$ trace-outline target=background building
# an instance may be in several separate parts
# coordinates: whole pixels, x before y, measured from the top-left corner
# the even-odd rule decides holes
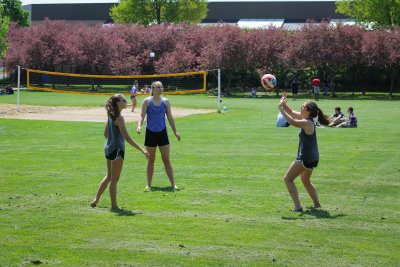
[[[335,12],[336,8],[335,1],[279,1],[275,0],[271,1],[226,1],[210,0],[208,4],[208,15],[203,21],[204,24],[210,24],[219,22],[236,23],[240,26],[254,28],[272,25],[289,29],[295,29],[299,27],[307,21],[313,20],[314,22],[327,21],[334,23],[339,21],[349,23],[344,15]],[[98,3],[81,1],[80,3],[51,3],[31,4],[22,6],[24,9],[29,11],[32,24],[37,24],[44,20],[46,17],[52,20],[64,20],[73,23],[83,22],[92,25],[99,23],[110,23],[112,20],[109,14],[110,8],[119,2],[101,2],[101,0]]]

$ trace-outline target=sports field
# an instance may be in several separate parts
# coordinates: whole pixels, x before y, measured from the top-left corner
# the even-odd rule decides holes
[[[103,123],[0,119],[0,266],[17,266],[35,264],[66,266],[309,266],[397,266],[400,261],[400,127],[400,100],[380,100],[322,99],[317,103],[327,114],[331,114],[336,106],[341,106],[344,111],[352,105],[360,123],[357,129],[317,128],[320,162],[312,179],[318,191],[323,209],[311,209],[312,203],[301,183],[297,182],[305,212],[293,214],[291,201],[282,178],[297,153],[298,130],[294,128],[275,128],[278,98],[270,97],[261,99],[237,98],[224,99],[222,105],[229,107],[225,114],[212,113],[175,118],[175,122],[183,140],[177,142],[170,133],[172,143],[171,158],[180,191],[172,193],[158,153],[153,184],[156,190],[146,192],[146,162],[142,155],[127,145],[126,159],[118,187],[119,204],[124,210],[111,213],[108,191],[95,209],[89,205],[105,172]],[[108,97],[34,92],[22,92],[21,103],[33,105],[100,107]],[[168,96],[174,107],[216,109],[216,99],[201,95]],[[136,124],[129,123],[128,128],[133,137],[142,144],[144,136],[135,134]],[[16,95],[0,96],[0,103],[16,103]],[[298,110],[305,99],[294,101],[289,99],[289,105]]]

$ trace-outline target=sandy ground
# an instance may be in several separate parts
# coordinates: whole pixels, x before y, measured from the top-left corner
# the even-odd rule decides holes
[[[103,122],[106,121],[106,112],[104,108],[100,107],[75,107],[53,106],[44,106],[22,105],[20,107],[20,112],[17,112],[17,106],[14,104],[0,104],[0,118],[24,119],[27,120],[44,120],[67,121]],[[215,110],[205,109],[172,108],[172,113],[174,117],[182,117],[197,114],[202,114],[216,112]],[[137,122],[139,117],[140,108],[131,113],[129,108],[122,111],[126,122]]]

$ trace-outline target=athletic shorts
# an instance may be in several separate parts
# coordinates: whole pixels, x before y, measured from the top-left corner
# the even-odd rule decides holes
[[[115,150],[108,155],[106,154],[105,153],[106,159],[111,160],[116,160],[122,158],[120,159],[124,160],[124,152],[125,154],[124,150],[117,149]]]
[[[170,144],[166,128],[160,132],[153,132],[146,128],[145,140],[145,144],[143,144],[147,147],[153,147],[162,146]]]
[[[311,170],[316,167],[317,167],[318,163],[318,160],[316,161],[309,162],[303,161],[299,159],[296,159],[297,161],[301,161],[304,168],[308,169],[312,169]]]
[[[137,97],[135,96],[130,96],[131,99],[135,99]]]

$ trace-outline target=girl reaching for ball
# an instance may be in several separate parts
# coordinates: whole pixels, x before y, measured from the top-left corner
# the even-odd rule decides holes
[[[318,118],[319,123],[325,126],[329,124],[329,121],[315,102],[308,101],[303,104],[300,112],[294,111],[287,105],[286,91],[284,92],[278,106],[281,113],[290,124],[295,127],[300,128],[299,135],[299,144],[297,158],[293,161],[284,178],[287,188],[294,203],[294,212],[302,212],[303,208],[300,202],[298,191],[294,183],[295,178],[301,174],[301,180],[312,200],[315,208],[321,207],[316,190],[310,179],[314,168],[318,166],[319,156],[316,133],[316,127],[313,118]]]
[[[125,123],[124,118],[121,113],[122,109],[127,108],[127,102],[123,95],[119,94],[114,94],[106,103],[106,107],[108,118],[104,131],[104,135],[106,139],[105,150],[105,155],[107,162],[107,173],[100,184],[95,199],[91,202],[91,206],[95,207],[100,199],[106,188],[110,183],[109,189],[112,209],[119,209],[117,203],[117,185],[124,161],[125,147],[125,140],[132,146],[140,151],[148,158],[148,152],[139,146],[129,135]]]

